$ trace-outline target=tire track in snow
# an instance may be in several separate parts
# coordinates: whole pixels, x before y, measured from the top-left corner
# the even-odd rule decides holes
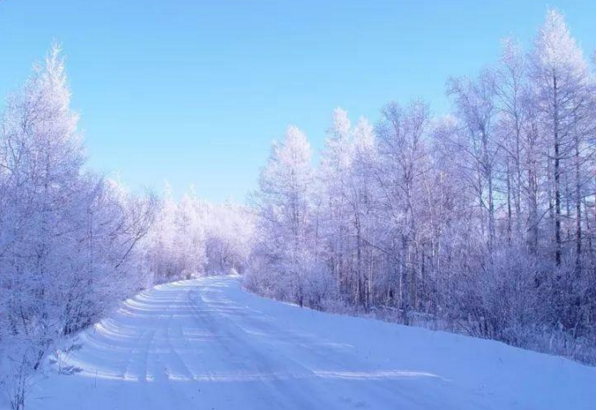
[[[280,368],[280,363],[274,361],[266,354],[256,349],[254,345],[239,337],[237,330],[228,326],[229,322],[225,320],[216,320],[217,308],[213,314],[209,308],[214,306],[203,300],[200,290],[189,290],[189,302],[193,308],[196,319],[213,333],[220,336],[216,352],[221,360],[233,365],[229,376],[237,375],[242,380],[246,377],[250,382],[251,387],[247,389],[247,397],[253,397],[254,401],[263,401],[264,408],[281,409],[309,409],[320,408],[321,402],[314,402],[309,394],[291,381],[298,376]],[[308,369],[303,368],[302,372],[308,372]]]
[[[355,400],[345,396],[337,396],[338,402],[343,402],[345,407],[348,401],[357,407],[362,407],[370,404],[368,398],[375,398],[375,402],[393,403],[406,401],[418,408],[435,409],[462,409],[462,402],[469,402],[468,408],[482,410],[490,410],[494,408],[480,403],[471,392],[464,391],[454,384],[447,389],[448,382],[438,378],[427,378],[423,381],[427,386],[428,395],[422,396],[411,388],[413,381],[399,376],[393,369],[386,369],[377,367],[359,357],[356,352],[345,352],[330,347],[338,344],[319,335],[310,335],[305,331],[289,331],[287,326],[281,326],[274,316],[243,311],[242,307],[220,290],[208,287],[197,291],[201,295],[208,294],[212,297],[203,300],[207,306],[228,306],[229,313],[219,312],[221,316],[220,322],[224,321],[235,326],[244,333],[243,340],[247,341],[246,346],[269,346],[272,354],[282,355],[281,360],[292,362],[310,372],[318,382],[311,382],[312,394],[319,392],[321,397],[328,397],[330,393],[336,391],[339,384],[357,384],[359,379],[366,378],[375,380],[369,383],[359,383],[358,396]],[[446,397],[446,389],[451,393]],[[437,398],[438,392],[442,399]],[[331,403],[327,408],[333,408]],[[256,339],[255,334],[261,335]]]

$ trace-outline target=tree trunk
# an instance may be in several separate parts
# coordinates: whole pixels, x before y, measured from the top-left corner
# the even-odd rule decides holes
[[[560,149],[559,122],[559,117],[557,95],[557,80],[555,76],[553,78],[553,109],[554,107],[553,128],[554,168],[554,185],[555,207],[555,261],[557,266],[561,266],[562,249],[561,226],[561,208],[560,173]]]

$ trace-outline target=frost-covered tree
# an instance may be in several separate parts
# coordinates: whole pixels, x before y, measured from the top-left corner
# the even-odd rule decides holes
[[[295,301],[300,304],[316,305],[320,302],[322,289],[327,283],[324,271],[320,267],[321,263],[317,254],[316,240],[314,234],[315,227],[312,203],[312,193],[314,178],[311,166],[311,147],[304,133],[294,126],[288,126],[283,143],[273,143],[271,154],[266,165],[262,170],[259,181],[259,188],[253,197],[257,218],[257,230],[252,269],[246,283],[251,287],[260,289],[264,292],[280,298]]]
[[[81,211],[79,171],[84,158],[79,137],[76,132],[78,116],[69,109],[70,96],[58,47],[54,46],[43,65],[36,66],[34,72],[21,92],[10,99],[3,120],[3,131],[0,149],[2,169],[2,205],[0,211],[2,239],[0,243],[3,312],[6,312],[5,323],[8,329],[3,336],[13,348],[4,356],[15,372],[14,408],[23,406],[25,379],[36,369],[62,333],[62,323],[55,320],[62,315],[56,298],[60,295],[63,275],[71,276],[80,261],[72,258],[71,252],[77,245],[74,236],[67,234],[76,227],[68,213]]]
[[[184,194],[178,202],[174,200],[169,185],[166,185],[164,196],[155,224],[146,241],[148,264],[154,282],[159,283],[204,275],[207,262],[206,249],[206,220],[207,216],[203,204],[196,196],[192,188],[190,194]]]
[[[387,235],[379,245],[387,251],[389,266],[393,271],[388,283],[388,296],[391,302],[399,305],[404,315],[404,320],[408,322],[408,310],[417,308],[419,302],[420,255],[422,251],[420,210],[423,177],[428,170],[426,140],[429,129],[430,114],[427,105],[419,101],[415,101],[404,108],[396,103],[389,103],[382,111],[382,119],[378,126],[380,164],[379,177],[382,206],[388,228]]]
[[[555,244],[554,258],[557,265],[561,265],[564,248],[563,218],[569,217],[566,206],[569,179],[575,181],[574,190],[581,196],[583,183],[577,171],[578,178],[570,176],[565,172],[568,164],[573,169],[579,167],[582,160],[580,156],[582,141],[587,136],[581,129],[586,127],[594,140],[592,127],[581,124],[581,120],[589,116],[594,120],[594,101],[591,97],[594,87],[590,80],[588,68],[581,51],[570,34],[562,15],[554,10],[550,10],[536,38],[530,57],[531,78],[537,112],[541,116],[540,131],[544,135],[546,146],[545,154],[548,158],[550,207],[553,211],[554,240]],[[576,239],[579,262],[582,243],[582,232],[578,224],[582,219],[582,209],[580,198],[576,197],[577,228]],[[567,160],[574,157],[573,161]]]
[[[175,236],[174,243],[174,247],[177,253],[177,269],[183,277],[188,278],[203,274],[207,262],[205,252],[205,219],[199,202],[194,193],[183,195],[178,204],[174,222]]]
[[[379,200],[377,164],[378,154],[374,129],[365,118],[361,118],[352,132],[352,158],[348,172],[346,192],[346,200],[350,214],[351,230],[350,240],[354,244],[351,248],[354,268],[352,302],[367,309],[371,306],[376,288],[375,283],[379,277],[380,260],[382,256],[381,252],[372,244],[376,242],[377,230],[380,224]]]
[[[0,368],[14,408],[23,409],[26,390],[33,376],[43,365],[47,356],[58,346],[63,336],[76,332],[98,320],[108,308],[139,288],[141,277],[135,270],[140,259],[136,245],[145,236],[153,218],[154,198],[135,198],[127,194],[115,184],[83,170],[85,155],[77,128],[78,116],[70,108],[70,93],[59,48],[53,46],[43,65],[37,65],[23,89],[10,98],[3,116],[0,144],[0,348],[2,359]]]
[[[505,191],[507,211],[507,238],[509,242],[523,240],[524,217],[523,212],[524,156],[523,127],[527,119],[528,112],[524,106],[528,99],[529,89],[525,80],[526,72],[526,62],[522,47],[513,39],[509,38],[503,41],[500,63],[495,73],[498,117],[497,138],[501,146],[501,151],[505,184]]]
[[[255,221],[253,213],[246,207],[229,203],[220,205],[205,204],[207,216],[206,221],[206,245],[207,265],[206,270],[208,274],[244,273],[248,265],[254,240]]]
[[[495,131],[495,118],[497,113],[495,79],[492,72],[485,69],[477,79],[460,78],[450,80],[448,86],[448,94],[454,97],[457,118],[461,121],[462,136],[459,140],[454,142],[457,146],[458,151],[467,156],[463,166],[469,168],[472,161],[473,174],[469,177],[472,188],[476,191],[479,208],[482,214],[483,224],[481,225],[490,254],[492,252],[496,239],[496,164],[501,144]]]
[[[338,107],[334,112],[326,143],[318,173],[319,180],[323,195],[320,199],[320,234],[325,237],[328,253],[326,257],[340,291],[345,293],[350,292],[350,280],[354,269],[351,256],[351,249],[353,242],[351,237],[352,227],[350,221],[351,212],[348,201],[349,180],[353,157],[352,131],[347,112]]]

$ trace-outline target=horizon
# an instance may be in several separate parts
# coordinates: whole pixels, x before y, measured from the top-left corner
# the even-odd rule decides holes
[[[2,106],[9,93],[22,85],[35,61],[42,61],[54,38],[62,45],[75,110],[81,115],[80,125],[89,157],[87,166],[110,177],[117,177],[135,193],[146,188],[161,193],[167,181],[177,199],[193,185],[198,196],[212,202],[245,202],[249,192],[256,188],[260,168],[265,164],[272,140],[281,140],[287,125],[294,124],[306,133],[317,159],[335,107],[345,108],[354,124],[361,116],[376,124],[381,106],[392,100],[404,103],[419,97],[429,104],[434,115],[447,114],[451,104],[445,94],[445,82],[450,76],[471,75],[498,58],[501,39],[511,34],[528,48],[545,16],[549,4],[538,0],[524,4],[478,4],[468,1],[437,5],[412,2],[386,3],[332,3],[315,7],[287,3],[247,4],[230,1],[217,5],[201,5],[183,1],[166,3],[150,2],[141,10],[136,2],[95,4],[80,4],[70,1],[48,3],[40,1],[7,1],[0,3],[0,42],[6,61],[0,66]],[[595,51],[595,27],[593,2],[553,1],[549,6],[561,11],[587,58]],[[494,18],[499,11],[505,18]]]

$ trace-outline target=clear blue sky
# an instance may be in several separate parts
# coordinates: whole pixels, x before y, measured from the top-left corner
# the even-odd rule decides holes
[[[403,102],[415,96],[428,100],[437,115],[448,110],[444,81],[451,75],[472,74],[498,57],[500,39],[512,33],[528,45],[542,21],[549,5],[563,11],[573,33],[590,57],[595,49],[595,0],[572,1],[472,1],[272,1],[110,0],[106,1],[58,0],[0,0],[0,97],[22,84],[34,61],[41,59],[55,37],[63,46],[73,95],[73,107],[79,112],[92,167],[112,175],[117,171],[124,182],[136,190],[146,186],[159,190],[168,179],[177,195],[193,182],[199,195],[213,201],[244,200],[247,191],[255,187],[259,170],[268,155],[271,141],[282,136],[287,124],[292,123],[306,131],[315,148],[321,148],[332,110],[338,106],[346,108],[354,121],[364,115],[376,122],[380,106],[392,99]]]

